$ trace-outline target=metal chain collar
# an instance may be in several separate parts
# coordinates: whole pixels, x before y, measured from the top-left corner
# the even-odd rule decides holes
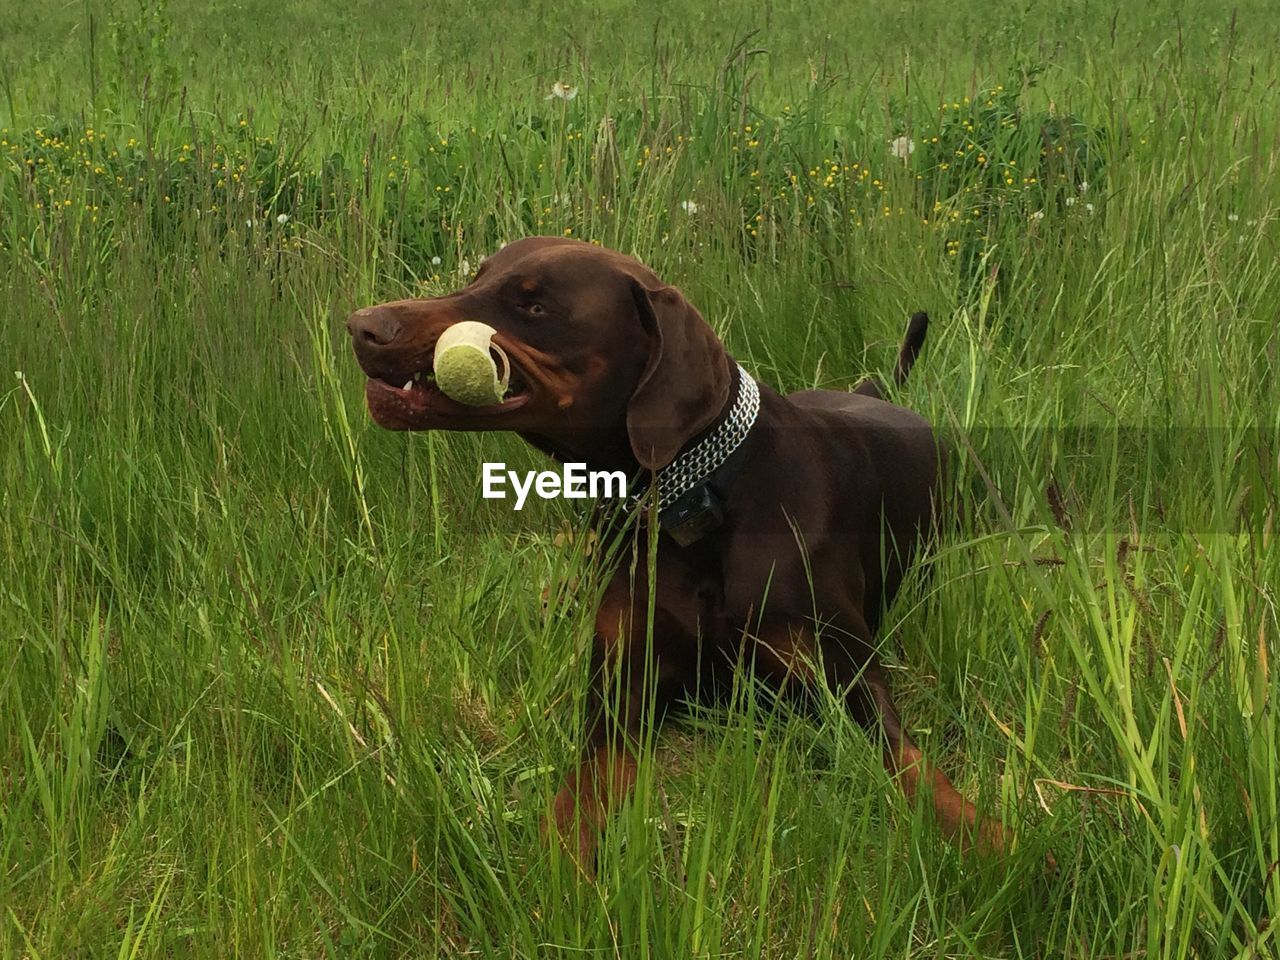
[[[664,510],[685,493],[704,480],[728,459],[745,438],[755,422],[759,409],[759,393],[756,381],[738,364],[739,386],[733,409],[717,428],[694,447],[684,452],[655,475],[659,493],[658,511]]]

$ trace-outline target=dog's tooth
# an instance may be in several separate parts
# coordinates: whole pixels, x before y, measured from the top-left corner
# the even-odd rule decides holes
[[[410,380],[405,382],[402,389],[406,391],[410,390],[414,381]]]

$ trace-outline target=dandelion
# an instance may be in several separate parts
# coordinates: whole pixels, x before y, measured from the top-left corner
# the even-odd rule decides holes
[[[458,271],[459,275],[465,277],[470,275],[471,271],[471,264],[469,259],[463,258],[458,265]]]
[[[256,222],[254,219],[246,219],[245,224],[246,228],[251,229],[255,228]]]
[[[1239,218],[1239,214],[1232,213],[1227,215],[1227,220],[1230,222],[1238,222]]]
[[[552,85],[550,93],[543,99],[559,99],[566,102],[575,99],[579,90],[558,80]]]
[[[276,222],[280,225],[284,225],[288,223],[291,217],[286,213],[280,213],[276,218]]]
[[[1076,202],[1076,197],[1067,197],[1065,202],[1068,207],[1073,206]]]
[[[1094,204],[1090,203],[1086,203],[1085,206],[1086,211],[1091,215],[1094,211]]]
[[[1044,210],[1037,210],[1031,214],[1031,219],[1037,221],[1042,220],[1045,216]]]
[[[441,257],[437,256],[433,256],[430,261],[433,266],[440,266],[442,262]]]
[[[699,207],[693,200],[684,200],[680,205],[686,214],[691,216],[697,214]]]
[[[889,151],[892,156],[904,162],[907,161],[915,149],[915,144],[912,139],[904,135],[895,138],[889,142]]]
[[[1086,181],[1081,181],[1078,187],[1079,192],[1083,194],[1087,192],[1089,188],[1089,183]]]

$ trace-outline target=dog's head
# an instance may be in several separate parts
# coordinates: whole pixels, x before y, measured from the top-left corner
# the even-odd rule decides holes
[[[365,395],[374,420],[388,429],[512,430],[545,441],[549,447],[588,458],[596,447],[626,443],[638,463],[652,470],[666,465],[686,442],[716,418],[726,402],[730,386],[730,361],[712,330],[685,297],[631,257],[580,241],[536,236],[511,243],[483,262],[473,282],[459,291],[437,298],[394,301],[358,310],[346,321],[357,358],[368,378]],[[462,320],[482,321],[497,330],[492,340],[506,353],[511,365],[510,387],[501,403],[472,407],[450,400],[435,385],[431,376],[435,343],[446,328]]]

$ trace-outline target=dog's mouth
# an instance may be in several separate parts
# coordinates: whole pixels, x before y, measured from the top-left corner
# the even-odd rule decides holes
[[[501,402],[481,405],[469,405],[451,399],[437,385],[431,358],[433,350],[425,352],[425,365],[416,369],[370,373],[366,385],[366,400],[374,421],[386,429],[405,430],[440,428],[473,429],[485,425],[484,421],[505,416],[525,406],[534,396],[529,379],[521,375],[520,367],[495,351],[494,358],[501,371],[510,363],[510,376]]]

